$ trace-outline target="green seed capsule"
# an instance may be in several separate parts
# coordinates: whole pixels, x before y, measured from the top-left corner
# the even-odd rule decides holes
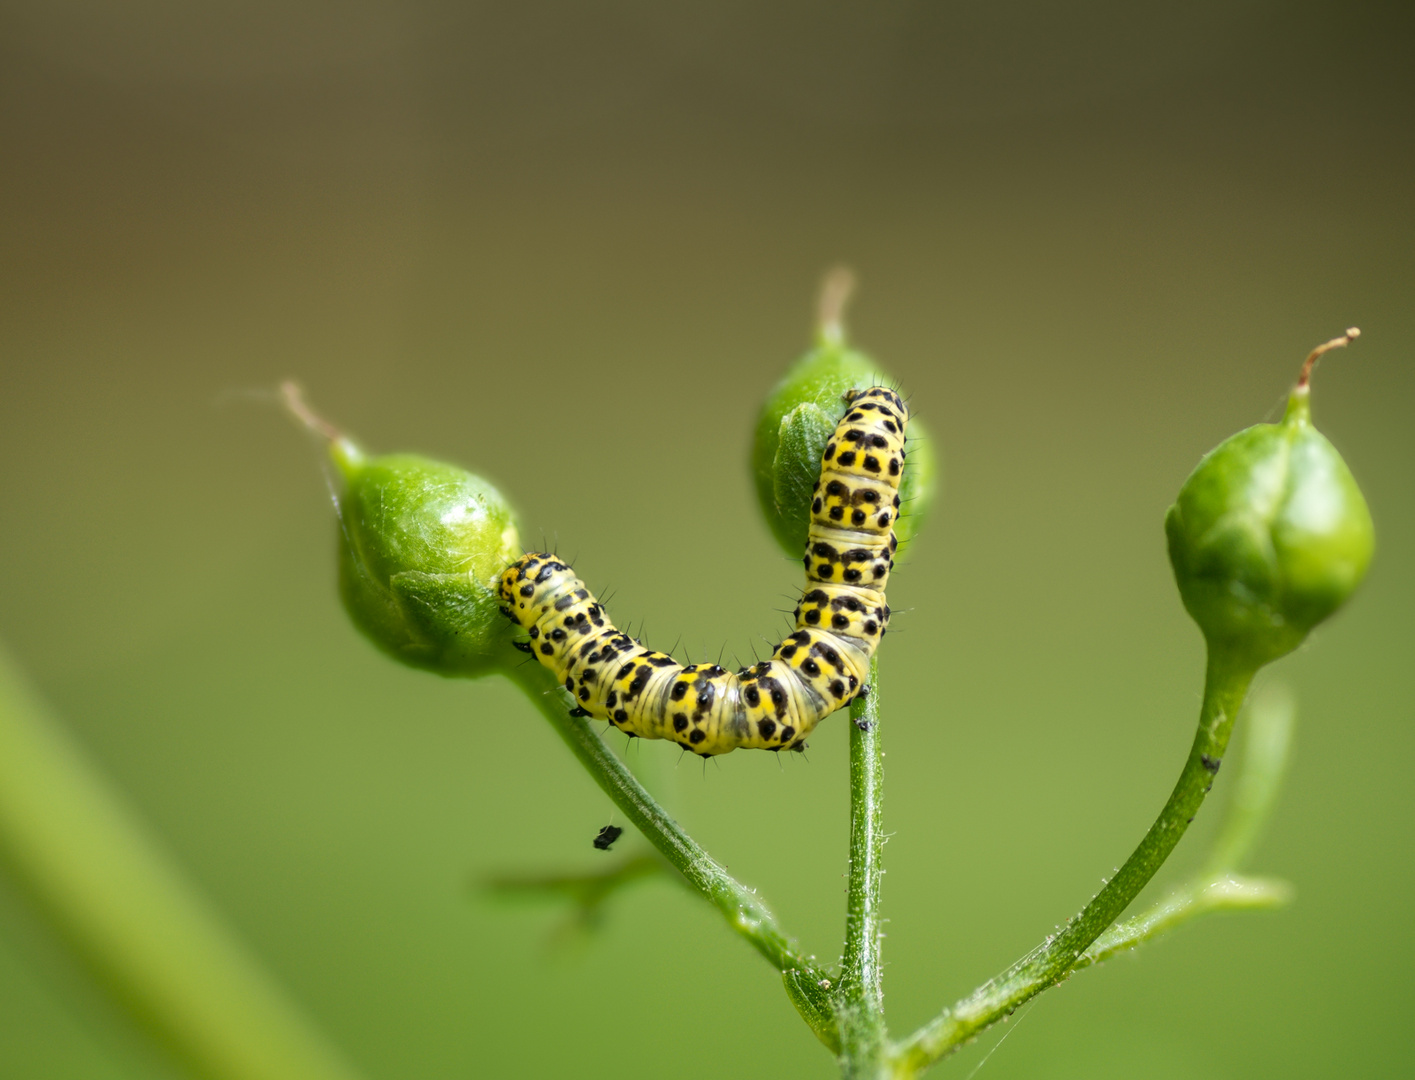
[[[1360,332],[1354,329],[1315,350],[1308,358],[1281,423],[1256,425],[1229,438],[1205,457],[1184,484],[1165,521],[1171,561],[1184,604],[1214,648],[1223,648],[1256,668],[1293,650],[1317,624],[1335,612],[1361,582],[1373,553],[1374,532],[1366,502],[1340,454],[1311,424],[1309,375],[1317,358],[1328,349],[1346,344]]]
[[[821,457],[828,440],[846,411],[845,392],[889,381],[879,364],[846,344],[840,315],[853,283],[846,271],[836,271],[828,277],[823,287],[817,345],[795,362],[768,396],[759,415],[753,446],[752,471],[761,509],[778,543],[795,559],[806,546],[813,488],[820,475]],[[938,469],[925,425],[911,416],[906,465],[900,491],[903,512],[894,529],[902,546],[918,533],[932,501]]]
[[[502,616],[494,585],[501,572],[521,554],[515,518],[507,501],[490,483],[462,469],[415,455],[399,454],[368,458],[350,441],[306,409],[293,386],[285,389],[287,404],[307,424],[330,439],[330,454],[345,483],[338,499],[340,533],[339,582],[341,597],[351,619],[378,647],[404,663],[449,676],[478,677],[514,665],[511,624]]]

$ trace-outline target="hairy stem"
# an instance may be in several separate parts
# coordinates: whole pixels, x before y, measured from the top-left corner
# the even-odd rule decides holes
[[[731,928],[746,939],[782,974],[797,972],[806,977],[800,981],[809,988],[825,978],[812,962],[800,954],[797,945],[782,931],[765,903],[753,892],[737,881],[673,820],[594,731],[588,719],[569,715],[569,706],[552,673],[537,664],[527,664],[509,673],[551,724],[603,790],[695,891],[720,910]]]
[[[1210,648],[1201,718],[1191,751],[1170,798],[1143,840],[1108,884],[1056,935],[914,1034],[902,1047],[903,1060],[915,1071],[939,1059],[1068,974],[1076,965],[1083,952],[1113,923],[1168,858],[1202,804],[1223,757],[1233,725],[1254,671]]]
[[[187,1074],[215,1080],[351,1080],[357,1074],[300,1014],[212,911],[34,697],[0,651],[0,870],[13,877],[44,920],[104,984],[117,1004],[174,1055]]]
[[[840,1034],[842,1075],[863,1077],[877,1075],[886,1051],[886,1032],[883,1009],[880,961],[881,922],[880,905],[883,770],[879,726],[880,688],[877,659],[871,659],[867,696],[851,705],[849,737],[850,757],[850,851],[845,944],[840,981],[834,996]]]

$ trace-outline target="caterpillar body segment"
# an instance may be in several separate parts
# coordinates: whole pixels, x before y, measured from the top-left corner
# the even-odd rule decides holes
[[[546,553],[527,553],[505,571],[498,582],[502,611],[530,636],[523,647],[554,672],[581,712],[605,720],[631,736],[670,740],[705,758],[743,748],[802,750],[806,735],[823,719],[859,694],[890,615],[885,592],[897,542],[892,528],[899,512],[907,410],[900,396],[886,387],[874,387],[848,395],[850,407],[826,445],[816,488],[805,555],[806,587],[795,610],[796,630],[777,646],[770,659],[734,672],[714,664],[681,665],[669,655],[646,647],[613,626],[602,606],[567,565]]]

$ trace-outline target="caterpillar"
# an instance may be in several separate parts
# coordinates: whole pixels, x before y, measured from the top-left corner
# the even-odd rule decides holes
[[[898,491],[904,466],[907,407],[895,391],[878,386],[844,395],[849,408],[825,446],[813,499],[805,557],[806,587],[794,612],[797,629],[776,647],[770,659],[732,673],[717,664],[680,665],[672,656],[646,647],[613,626],[601,604],[567,565],[543,551],[524,554],[502,574],[497,585],[502,613],[527,632],[530,640],[515,644],[553,671],[576,701],[575,714],[603,719],[631,736],[670,740],[705,758],[741,748],[803,750],[805,737],[820,721],[864,692],[871,657],[885,632],[890,613],[884,594],[897,543],[893,528],[900,506]]]

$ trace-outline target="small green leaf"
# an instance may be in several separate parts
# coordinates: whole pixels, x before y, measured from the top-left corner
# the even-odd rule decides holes
[[[781,422],[777,446],[772,465],[773,505],[778,508],[791,508],[790,514],[793,519],[807,513],[815,484],[819,477],[821,456],[838,421],[838,417],[828,417],[817,405],[808,402],[797,406]],[[805,544],[807,523],[804,518],[801,522],[799,542],[793,545],[793,552],[802,550]]]

